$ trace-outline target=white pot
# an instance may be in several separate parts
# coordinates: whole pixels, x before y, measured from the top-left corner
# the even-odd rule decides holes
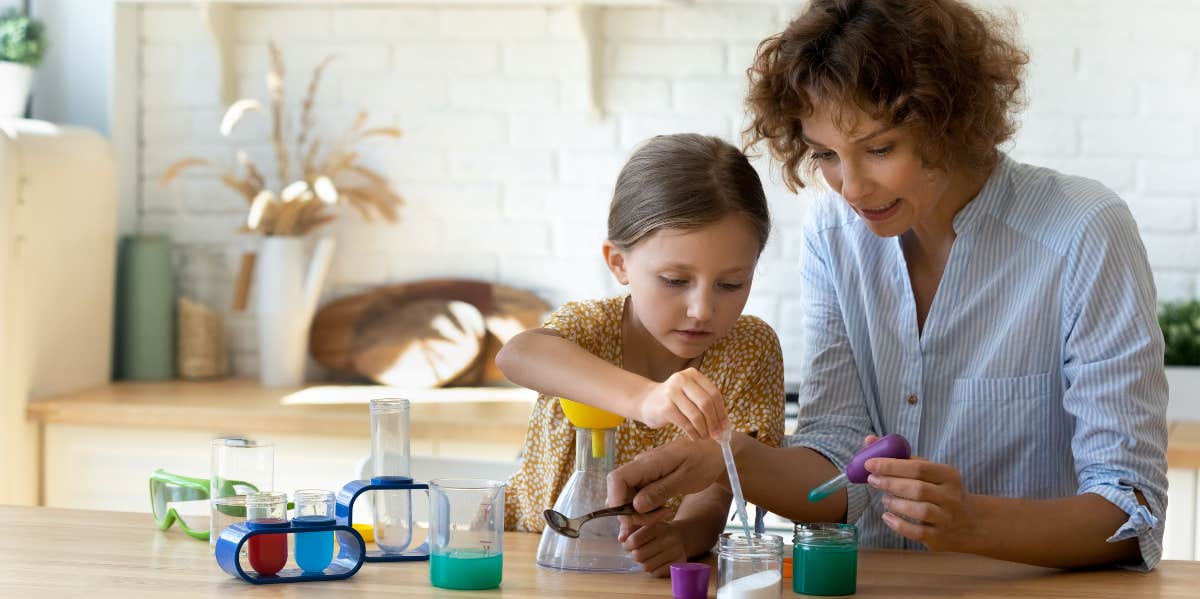
[[[0,118],[7,117],[20,117],[24,116],[33,76],[33,68],[22,64],[4,61],[0,61]]]
[[[255,265],[256,301],[260,363],[260,381],[265,386],[273,387],[296,386],[303,385],[308,333],[323,283],[330,264],[334,243],[333,238],[323,238],[319,240],[310,260],[307,254],[306,244],[302,238],[270,236],[263,239]]]
[[[1165,370],[1169,388],[1169,400],[1167,412],[1168,421],[1200,421],[1200,367],[1190,366],[1167,366]]]

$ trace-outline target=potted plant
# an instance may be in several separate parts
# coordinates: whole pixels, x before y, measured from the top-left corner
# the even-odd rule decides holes
[[[303,383],[308,331],[333,249],[333,237],[321,237],[309,259],[304,237],[335,219],[333,211],[342,206],[354,207],[369,222],[373,214],[395,223],[402,198],[392,190],[388,178],[364,164],[355,146],[370,138],[399,138],[402,132],[394,127],[367,127],[367,112],[360,111],[348,130],[335,140],[325,140],[316,135],[314,104],[321,75],[332,55],[316,66],[301,104],[291,145],[283,85],[285,68],[278,47],[269,43],[270,67],[266,77],[269,105],[254,99],[239,99],[226,110],[219,131],[227,138],[248,113],[267,113],[271,122],[270,142],[275,154],[275,172],[263,174],[245,151],[237,151],[237,167],[228,170],[201,158],[184,158],[167,167],[160,182],[165,185],[184,171],[199,166],[217,167],[220,180],[246,200],[248,213],[242,230],[262,236],[257,256],[244,256],[234,303],[239,310],[247,280],[255,279],[255,303],[258,322],[260,382],[267,387],[294,386]]]
[[[1165,344],[1164,360],[1170,393],[1169,418],[1175,420],[1200,420],[1200,344],[1200,301],[1190,301],[1164,302],[1160,305],[1158,317]]]
[[[18,9],[13,8],[0,13],[0,117],[23,117],[32,82],[33,70],[41,61],[48,46],[44,33],[44,26],[41,21],[31,18]]]

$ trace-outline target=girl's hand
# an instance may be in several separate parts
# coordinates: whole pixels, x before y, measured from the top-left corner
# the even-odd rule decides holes
[[[980,538],[979,524],[980,520],[974,496],[964,491],[961,475],[957,469],[949,465],[931,462],[915,457],[910,459],[876,458],[866,461],[865,468],[871,473],[868,478],[869,485],[884,492],[883,504],[886,510],[882,518],[889,528],[904,537],[923,543],[928,549],[936,551],[970,551],[971,542]]]
[[[638,420],[652,428],[659,428],[667,424],[674,424],[686,433],[692,440],[718,439],[723,431],[729,426],[728,417],[721,394],[710,380],[693,367],[672,374],[665,382],[653,384],[641,400]]]
[[[641,564],[643,570],[657,577],[665,577],[670,575],[669,564],[688,561],[682,536],[674,522],[658,522],[639,527],[623,539],[622,546],[625,550],[630,551],[633,558]]]

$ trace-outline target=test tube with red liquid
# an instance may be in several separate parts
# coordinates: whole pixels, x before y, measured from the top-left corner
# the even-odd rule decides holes
[[[282,492],[251,493],[246,498],[247,527],[253,531],[275,528],[285,529],[289,527],[287,516],[287,494]],[[288,558],[288,542],[286,533],[279,534],[260,534],[252,536],[247,541],[249,562],[252,568],[261,576],[273,576],[283,568]]]

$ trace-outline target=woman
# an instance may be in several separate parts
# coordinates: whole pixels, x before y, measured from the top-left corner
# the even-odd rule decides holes
[[[786,29],[761,43],[750,76],[751,143],[766,142],[793,191],[818,169],[831,190],[815,203],[805,226],[802,293],[806,336],[799,428],[782,449],[768,448],[735,433],[738,466],[747,499],[793,520],[855,522],[864,546],[961,551],[1058,568],[1114,564],[1149,570],[1160,560],[1166,484],[1166,386],[1153,280],[1135,224],[1124,202],[1100,183],[1014,162],[996,148],[1011,136],[1025,54],[1009,40],[1006,25],[956,0],[814,0]],[[679,442],[644,455],[610,475],[609,501],[616,505],[633,497],[645,523],[666,516],[652,511],[671,495],[701,488],[723,476],[719,451],[712,442]],[[902,433],[921,459],[868,461],[870,480],[813,505],[805,499],[808,489],[837,474],[863,442],[888,433]]]

